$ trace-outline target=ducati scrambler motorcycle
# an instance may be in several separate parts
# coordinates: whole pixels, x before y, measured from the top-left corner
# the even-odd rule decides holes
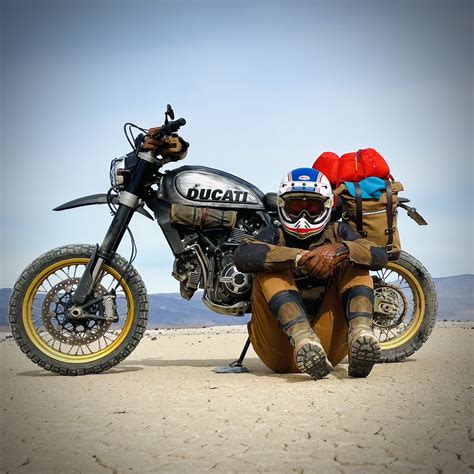
[[[124,360],[137,346],[145,331],[148,315],[148,300],[145,285],[132,264],[136,248],[128,225],[136,212],[158,222],[175,258],[172,275],[180,282],[181,295],[188,300],[198,288],[203,288],[202,301],[209,309],[220,314],[238,316],[249,312],[252,276],[238,271],[233,262],[233,253],[245,237],[254,235],[277,218],[275,193],[263,193],[253,185],[226,172],[201,166],[182,166],[162,173],[162,166],[178,159],[175,155],[142,150],[144,134],[133,137],[134,124],[125,124],[124,131],[134,150],[126,156],[112,160],[110,169],[111,187],[108,193],[83,197],[58,206],[55,211],[97,204],[108,204],[114,216],[101,245],[73,244],[53,249],[34,260],[22,273],[16,283],[10,300],[9,315],[13,336],[23,352],[40,367],[64,375],[78,375],[103,372]],[[381,342],[383,362],[399,361],[417,351],[429,336],[435,323],[437,304],[433,281],[421,262],[403,251],[398,261],[389,262],[382,270],[373,273],[375,292],[374,330]],[[174,120],[173,109],[168,105],[164,124],[152,137],[165,143],[187,122],[183,119]],[[128,262],[116,252],[127,230],[132,238],[132,256]]]

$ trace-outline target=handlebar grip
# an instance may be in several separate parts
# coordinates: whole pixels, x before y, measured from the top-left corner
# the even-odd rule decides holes
[[[182,118],[177,119],[177,120],[169,122],[166,128],[172,133],[178,131],[180,127],[185,125],[186,124],[186,120],[183,118]]]
[[[173,133],[178,131],[180,127],[185,125],[186,124],[186,120],[184,118],[180,118],[174,121],[170,121],[167,125],[163,125],[157,133],[153,135],[154,140],[155,139],[160,139]]]

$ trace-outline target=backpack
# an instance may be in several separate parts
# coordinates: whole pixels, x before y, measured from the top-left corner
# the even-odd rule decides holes
[[[318,170],[327,176],[332,186],[337,187],[342,181],[357,182],[369,177],[377,177],[385,180],[389,179],[394,180],[390,173],[390,169],[384,158],[373,148],[366,149],[361,149],[356,152],[346,153],[339,158],[335,153],[329,152],[323,153],[314,161],[313,168]]]
[[[342,219],[346,222],[363,237],[377,244],[385,249],[390,260],[398,260],[401,250],[400,239],[397,227],[397,218],[398,192],[403,191],[403,185],[398,181],[380,180],[380,190],[371,197],[364,197],[364,182],[344,183],[334,190],[334,194],[340,198],[342,209]],[[368,178],[373,182],[378,178]]]

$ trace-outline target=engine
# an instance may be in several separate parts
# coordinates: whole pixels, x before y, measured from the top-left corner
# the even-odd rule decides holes
[[[231,305],[241,301],[249,297],[252,285],[252,275],[244,273],[238,271],[233,262],[233,249],[226,252],[221,259],[222,270],[215,272],[214,286],[212,295],[212,299],[216,304]]]
[[[241,218],[222,243],[211,251],[209,246],[194,244],[189,246],[189,251],[175,260],[173,271],[173,275],[180,283],[181,296],[186,299],[190,299],[198,288],[207,288],[205,302],[211,309],[220,313],[233,315],[244,314],[249,302],[252,285],[252,275],[238,271],[233,262],[233,254],[244,238],[257,234],[261,224],[255,219],[245,219]],[[231,309],[238,306],[238,309]]]

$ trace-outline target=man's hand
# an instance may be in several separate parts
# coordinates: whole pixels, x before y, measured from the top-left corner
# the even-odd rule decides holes
[[[338,264],[348,258],[349,250],[344,244],[338,243],[334,243],[332,244],[328,244],[317,247],[305,253],[299,258],[298,267],[304,267],[311,277],[323,279],[329,278]]]

